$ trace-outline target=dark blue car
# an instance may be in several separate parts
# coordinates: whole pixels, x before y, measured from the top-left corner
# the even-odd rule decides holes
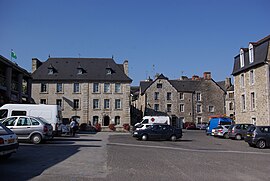
[[[173,127],[173,126],[165,124],[154,124],[152,125],[146,129],[142,130],[137,130],[133,132],[133,137],[135,137],[138,139],[145,140],[143,141],[150,140],[168,140],[175,141],[180,138],[182,137],[182,129]]]

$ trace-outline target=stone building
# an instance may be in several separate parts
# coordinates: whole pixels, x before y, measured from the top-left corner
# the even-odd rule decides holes
[[[67,119],[73,116],[80,116],[80,123],[90,123],[93,125],[99,122],[105,129],[110,124],[114,124],[120,129],[125,123],[130,124],[130,103],[129,99],[130,95],[130,85],[132,81],[128,76],[128,63],[127,59],[123,64],[116,64],[112,58],[50,58],[46,61],[42,62],[33,57],[32,61],[33,79],[32,90],[34,99],[36,103],[47,104],[59,104],[62,108],[63,119]]]
[[[270,125],[270,94],[269,90],[270,86],[269,71],[270,51],[270,35],[256,42],[250,42],[247,48],[241,48],[239,53],[234,59],[234,66],[232,74],[234,76],[235,104],[235,117],[237,123],[250,123],[258,125]]]
[[[31,83],[32,81],[31,74],[24,69],[19,66],[15,63],[0,55],[0,106],[1,106],[7,103],[31,103]]]
[[[225,101],[225,110],[226,110],[225,112],[226,116],[230,117],[231,119],[235,119],[235,111],[234,104],[235,106],[234,99],[234,85],[232,85],[231,80],[231,78],[226,78],[225,81],[223,81],[217,82],[220,87],[226,92]]]
[[[172,121],[173,125],[180,126],[182,122],[186,122],[203,123],[209,121],[209,116],[216,115],[225,114],[224,102],[225,104],[225,96],[226,92],[211,78],[211,72],[205,72],[203,76],[204,77],[194,76],[190,79],[186,77],[182,76],[180,80],[170,80],[162,74],[160,75],[154,80],[140,81],[140,92],[137,103],[137,109],[142,111],[143,115],[166,115],[170,116]]]

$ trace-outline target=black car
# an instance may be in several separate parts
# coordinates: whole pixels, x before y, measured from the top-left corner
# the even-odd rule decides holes
[[[152,125],[146,129],[142,130],[137,130],[133,132],[133,137],[136,137],[137,139],[146,140],[167,140],[176,141],[176,139],[178,139],[182,137],[182,129],[173,127],[173,126],[165,124],[154,124]]]
[[[255,146],[261,149],[265,148],[270,146],[270,126],[250,126],[247,131],[247,136],[246,134],[245,141],[251,146]]]
[[[228,134],[229,138],[239,140],[243,139],[246,135],[248,128],[254,124],[233,124],[235,125],[231,125],[228,130]]]

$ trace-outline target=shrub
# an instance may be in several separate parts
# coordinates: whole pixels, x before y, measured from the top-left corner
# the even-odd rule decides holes
[[[114,124],[109,124],[109,126],[108,126],[110,130],[115,131],[116,129]]]
[[[98,123],[94,126],[96,131],[99,132],[100,132],[102,128],[101,129],[101,124]]]
[[[130,125],[126,123],[127,124],[123,124],[123,128],[128,131],[130,131]]]
[[[86,123],[82,123],[79,127],[80,130],[82,131],[86,131],[87,129],[87,124]]]

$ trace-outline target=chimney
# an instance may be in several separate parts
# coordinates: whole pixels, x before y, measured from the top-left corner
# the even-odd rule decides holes
[[[41,61],[40,61],[36,58],[32,58],[32,73],[37,70],[42,63]]]
[[[200,77],[197,75],[193,75],[192,78],[192,80],[200,80]]]
[[[227,77],[225,80],[225,88],[227,89],[231,87],[232,86],[231,79],[232,78]]]
[[[203,75],[204,79],[207,80],[211,80],[211,72],[204,72]]]
[[[188,77],[186,76],[182,76],[181,75],[180,80],[188,80]]]
[[[125,60],[123,64],[124,69],[124,73],[128,76],[128,60]]]

